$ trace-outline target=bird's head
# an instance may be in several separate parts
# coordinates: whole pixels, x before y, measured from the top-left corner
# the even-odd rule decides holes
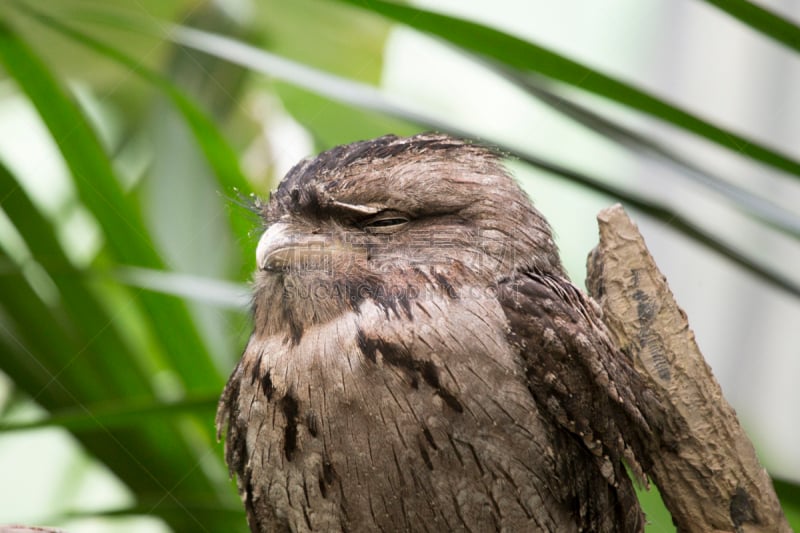
[[[494,282],[522,267],[561,273],[561,266],[548,223],[500,164],[499,156],[489,149],[443,135],[423,134],[408,138],[391,136],[340,146],[294,166],[261,210],[267,228],[258,244],[255,304],[256,319],[269,335],[293,325],[292,336],[296,338],[306,324],[323,323],[349,310],[356,311],[363,300],[368,298],[395,311],[410,299],[424,297],[425,291],[446,291],[453,297],[462,297],[461,289],[490,287]]]

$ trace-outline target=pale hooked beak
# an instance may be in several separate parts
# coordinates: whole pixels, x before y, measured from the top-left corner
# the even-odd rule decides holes
[[[292,231],[288,223],[277,222],[270,225],[261,237],[256,250],[256,259],[258,270],[318,269],[324,268],[333,253],[340,250],[342,246],[334,244],[330,236],[310,234]]]

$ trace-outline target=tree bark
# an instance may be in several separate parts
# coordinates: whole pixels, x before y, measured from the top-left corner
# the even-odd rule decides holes
[[[588,258],[587,289],[602,307],[605,321],[622,350],[631,355],[638,372],[642,374],[667,408],[666,435],[655,437],[649,451],[653,464],[647,473],[657,485],[679,531],[696,532],[724,531],[737,532],[791,532],[769,476],[758,460],[752,444],[743,430],[697,346],[685,314],[678,306],[636,227],[620,205],[602,210],[598,217],[600,243]]]

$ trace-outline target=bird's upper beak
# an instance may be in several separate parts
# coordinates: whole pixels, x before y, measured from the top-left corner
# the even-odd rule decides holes
[[[256,251],[256,259],[259,270],[276,270],[315,269],[324,268],[336,253],[342,251],[342,245],[336,243],[332,236],[323,234],[314,234],[297,231],[285,222],[277,222],[270,225],[260,239]]]

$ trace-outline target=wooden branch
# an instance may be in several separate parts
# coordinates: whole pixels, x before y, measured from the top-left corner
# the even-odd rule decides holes
[[[644,376],[667,409],[666,434],[654,439],[650,452],[653,466],[648,473],[658,487],[679,531],[696,532],[726,531],[735,532],[791,532],[769,477],[757,459],[752,444],[744,432],[698,348],[684,312],[680,309],[635,226],[620,205],[602,210],[598,217],[600,244],[589,256],[587,282],[588,290],[603,308],[605,321],[619,346],[633,357],[637,371]]]

